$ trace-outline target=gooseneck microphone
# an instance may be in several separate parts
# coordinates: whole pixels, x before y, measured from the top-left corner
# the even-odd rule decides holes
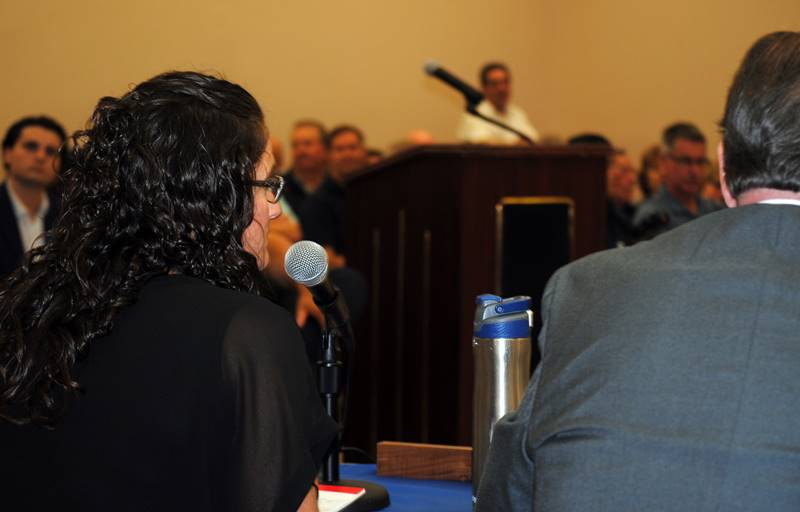
[[[338,332],[345,342],[345,347],[349,352],[352,348],[353,338],[350,324],[349,311],[339,290],[328,278],[328,258],[325,249],[313,241],[304,240],[294,243],[287,252],[283,263],[288,276],[297,283],[307,287],[313,296],[314,301],[324,314],[329,328]]]
[[[480,92],[443,68],[438,62],[431,60],[426,63],[423,70],[429,75],[439,79],[452,87],[462,93],[466,101],[466,112],[487,122],[493,124],[518,136],[524,141],[531,146],[535,145],[534,141],[527,135],[516,129],[498,120],[483,114],[478,111],[477,107],[484,99],[484,95]]]
[[[438,62],[431,60],[426,63],[424,67],[425,72],[429,75],[437,78],[459,91],[465,97],[468,107],[475,107],[484,99],[484,95],[480,92],[443,68]]]

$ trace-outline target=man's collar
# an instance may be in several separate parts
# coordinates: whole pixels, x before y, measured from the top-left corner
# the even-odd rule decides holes
[[[485,99],[478,107],[479,112],[492,117],[498,118],[502,118],[508,116],[510,112],[512,104],[508,103],[504,112],[500,112],[488,99]]]
[[[759,201],[760,202],[757,204],[790,205],[800,206],[800,200],[795,199],[781,198],[775,199],[770,199]]]
[[[7,182],[7,188],[11,202],[12,208],[17,219],[19,219],[23,217],[32,218],[28,213],[27,209],[20,198],[15,194],[14,189],[10,182]],[[38,210],[34,216],[43,219],[48,212],[50,204],[48,194],[43,190],[43,197]]]

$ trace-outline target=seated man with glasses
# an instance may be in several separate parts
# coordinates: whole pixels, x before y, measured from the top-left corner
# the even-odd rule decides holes
[[[42,243],[41,234],[52,227],[58,213],[59,200],[55,194],[48,193],[48,189],[55,181],[61,163],[59,152],[66,139],[66,132],[59,123],[50,118],[42,116],[22,118],[9,128],[2,142],[4,167],[6,172],[6,179],[0,187],[0,259],[0,277],[10,273],[21,264],[23,255],[34,246]]]
[[[663,186],[639,206],[634,217],[634,225],[640,228],[642,223],[657,216],[664,217],[664,229],[671,229],[696,218],[722,208],[718,204],[703,198],[701,194],[709,165],[705,137],[696,126],[690,123],[675,123],[664,130],[662,138],[663,149],[661,158]]]

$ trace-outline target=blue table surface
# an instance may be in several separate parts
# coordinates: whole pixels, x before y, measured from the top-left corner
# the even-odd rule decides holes
[[[379,484],[386,488],[389,494],[391,505],[383,510],[395,512],[418,511],[429,510],[439,512],[472,512],[471,491],[471,482],[463,482],[432,480],[421,480],[406,478],[376,476],[376,466],[372,464],[341,464],[340,469],[340,478],[351,480],[363,480]]]

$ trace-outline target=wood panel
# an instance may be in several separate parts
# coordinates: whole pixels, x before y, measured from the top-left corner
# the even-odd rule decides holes
[[[571,197],[575,204],[575,256],[580,257],[605,247],[605,152],[596,149],[552,148],[493,148],[481,146],[424,146],[402,153],[354,176],[346,186],[347,263],[361,271],[370,282],[371,296],[367,315],[355,326],[357,347],[345,443],[373,452],[378,439],[461,445],[471,445],[472,369],[471,338],[475,296],[494,291],[496,261],[495,206],[503,196],[557,195]]]

